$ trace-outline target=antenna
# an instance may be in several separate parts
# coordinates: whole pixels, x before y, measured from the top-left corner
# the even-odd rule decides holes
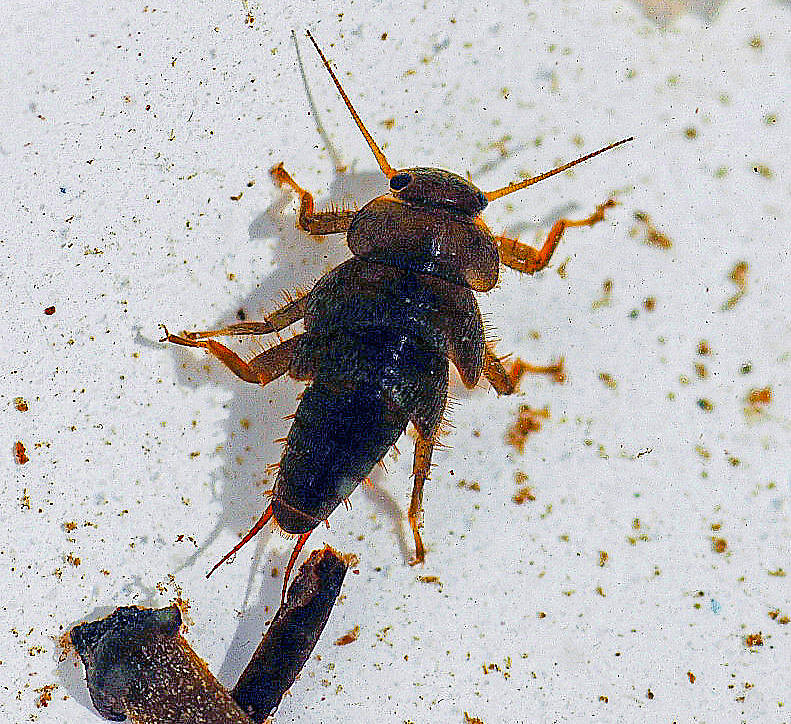
[[[368,131],[357,113],[326,58],[310,32],[306,31],[309,38],[320,56],[323,63],[344,101],[349,111],[372,151],[384,175],[389,179],[396,174],[396,170],[391,167],[385,156]]]
[[[488,202],[522,189],[539,182],[564,171],[574,166],[623,144],[634,140],[634,136],[621,140],[569,162],[551,170],[519,182],[513,182],[504,187],[484,194]]]

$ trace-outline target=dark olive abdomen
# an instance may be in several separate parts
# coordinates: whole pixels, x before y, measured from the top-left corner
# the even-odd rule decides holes
[[[437,323],[438,304],[432,292],[413,275],[399,270],[373,264],[354,259],[326,275],[311,292],[305,315],[306,332],[293,359],[291,373],[294,377],[314,380],[302,396],[288,437],[279,470],[272,507],[277,523],[289,533],[306,533],[325,519],[371,471],[412,421],[425,436],[434,436],[446,404],[448,380],[448,339]]]
[[[380,391],[368,386],[354,389],[333,389],[320,380],[305,391],[287,439],[286,449],[282,458],[273,503],[273,512],[280,526],[289,533],[302,533],[312,529],[327,517],[354,489],[395,442],[406,427],[408,416],[390,408]]]

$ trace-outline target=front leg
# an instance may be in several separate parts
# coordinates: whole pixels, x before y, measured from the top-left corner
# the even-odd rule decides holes
[[[495,237],[502,263],[520,272],[531,274],[541,270],[547,266],[564,232],[568,227],[591,226],[604,219],[604,210],[616,205],[615,199],[610,199],[603,204],[598,205],[595,212],[585,219],[579,220],[558,219],[552,227],[541,249],[536,249],[515,239],[502,236]]]
[[[287,186],[297,193],[300,199],[300,207],[297,217],[297,228],[311,235],[321,235],[346,232],[351,224],[356,212],[349,210],[341,209],[319,212],[314,211],[314,202],[312,194],[299,186],[285,170],[281,162],[272,167],[270,173],[276,183],[280,186]]]

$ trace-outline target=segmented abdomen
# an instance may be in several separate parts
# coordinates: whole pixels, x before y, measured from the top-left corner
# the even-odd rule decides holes
[[[294,377],[314,380],[303,395],[286,442],[273,498],[273,511],[278,522],[287,532],[300,533],[312,529],[335,509],[370,472],[412,421],[424,435],[434,435],[446,403],[448,376],[447,338],[430,317],[437,312],[426,289],[407,273],[398,271],[400,284],[366,286],[336,270],[322,279],[311,293],[305,318],[306,330],[292,364],[291,373]]]

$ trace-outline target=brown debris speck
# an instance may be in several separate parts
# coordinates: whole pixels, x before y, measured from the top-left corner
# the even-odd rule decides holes
[[[771,388],[769,386],[762,388],[754,388],[749,391],[746,397],[744,411],[745,416],[749,419],[754,418],[758,418],[765,412],[765,408],[771,403],[772,397]]]
[[[696,680],[696,676],[695,675],[692,671],[687,671],[687,676],[689,680],[689,682],[694,684]]]
[[[52,698],[52,691],[57,688],[57,684],[49,684],[33,690],[39,695],[36,699],[35,704],[37,708],[46,708],[49,704]]]
[[[524,486],[517,491],[512,497],[512,501],[518,505],[521,505],[528,501],[532,502],[536,500],[536,496],[531,486]]]
[[[766,388],[752,389],[748,395],[748,402],[754,405],[763,404],[765,405],[771,402],[771,387],[764,387]]]
[[[645,542],[650,540],[649,536],[644,532],[642,532],[637,535],[631,536],[627,536],[627,540],[631,545],[635,545],[639,542]],[[642,524],[639,518],[634,518],[632,522],[631,526],[634,531],[640,531],[642,528]]]
[[[711,458],[711,454],[704,446],[700,445],[696,445],[695,448],[696,453],[702,458],[707,460]]]
[[[465,711],[464,714],[464,724],[484,724],[483,720],[477,717],[471,716]]]
[[[335,646],[343,646],[351,643],[357,640],[359,636],[360,629],[360,625],[355,625],[352,629],[334,641]]]
[[[745,637],[745,643],[748,648],[754,648],[758,647],[763,646],[764,642],[761,632],[759,632],[754,634],[750,634]]]
[[[609,373],[605,372],[599,372],[599,379],[610,389],[617,389],[617,382]]]
[[[461,479],[457,484],[457,487],[475,492],[479,492],[481,490],[479,482],[474,481],[470,482],[465,479]]]
[[[14,457],[15,461],[18,465],[22,465],[29,462],[29,458],[26,454],[26,450],[24,445],[21,441],[17,441],[14,445]]]
[[[542,420],[550,418],[548,405],[541,409],[536,409],[526,405],[521,405],[519,409],[516,423],[507,431],[506,442],[515,448],[522,454],[524,451],[525,443],[528,437],[531,433],[540,431],[542,426]]]
[[[746,261],[741,261],[736,263],[729,274],[729,278],[737,287],[737,292],[728,299],[723,305],[723,310],[729,310],[738,303],[747,290],[747,281],[748,265]]]
[[[594,300],[592,304],[592,309],[597,309],[601,307],[609,306],[611,303],[613,284],[612,279],[606,279],[602,285],[602,296],[598,299]]]
[[[727,548],[727,543],[726,539],[719,537],[712,537],[712,550],[717,553],[721,554],[726,552]]]
[[[15,409],[20,412],[26,412],[29,408],[28,404],[24,398],[20,397],[16,397],[13,401]]]
[[[779,609],[775,609],[768,612],[768,616],[773,620],[780,624],[784,625],[790,623],[791,619],[788,615],[784,614],[783,615]]]
[[[644,239],[644,243],[648,245],[663,249],[668,249],[672,248],[672,240],[666,235],[658,230],[653,224],[650,217],[647,213],[640,211],[634,211],[634,219],[641,224],[645,235]]]
[[[421,582],[431,584],[435,584],[441,587],[442,583],[440,577],[435,575],[420,575],[417,580]]]
[[[48,316],[54,315],[56,310],[55,306],[50,306],[44,309],[44,314]]]

